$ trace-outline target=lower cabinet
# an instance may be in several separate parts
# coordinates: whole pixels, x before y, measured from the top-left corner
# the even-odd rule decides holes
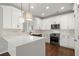
[[[46,43],[50,43],[50,32],[48,31],[49,32],[45,32],[41,35],[45,38],[45,40]]]
[[[45,56],[45,43],[44,39],[39,39],[41,40],[38,40],[31,42],[23,44],[18,46],[10,43],[9,41],[8,43],[8,51],[11,56]]]
[[[74,31],[70,30],[62,30],[64,31],[60,31],[60,37],[59,42],[60,46],[69,48],[73,48],[74,49],[75,48],[74,37]],[[45,42],[50,43],[50,34],[54,32],[48,31],[45,32],[41,35],[45,38]]]
[[[74,50],[74,35],[70,35],[70,33],[61,33],[60,38],[60,46],[66,47],[69,48],[73,48]]]

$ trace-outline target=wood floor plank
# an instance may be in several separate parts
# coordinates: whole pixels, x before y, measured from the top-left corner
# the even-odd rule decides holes
[[[51,45],[48,43],[46,43],[46,56],[74,56],[75,54],[74,49],[67,48],[56,45]]]

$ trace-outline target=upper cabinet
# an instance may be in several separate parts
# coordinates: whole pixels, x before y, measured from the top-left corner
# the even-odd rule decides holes
[[[18,29],[21,27],[19,22],[19,18],[21,15],[21,11],[19,9],[13,8],[12,9],[12,28],[15,29],[17,28]]]
[[[70,14],[61,15],[61,19],[60,22],[61,20],[60,24],[60,28],[63,29],[67,29],[71,30],[74,29],[74,14],[72,13],[68,13]]]
[[[20,24],[19,23],[19,18],[21,15],[21,11],[19,9],[9,6],[2,6],[3,10],[3,28],[8,29],[16,29],[21,28]]]
[[[72,17],[69,17],[68,23],[69,29],[74,29],[75,27],[74,28],[75,24],[74,21],[75,23],[74,17],[74,13],[73,13],[69,15]]]
[[[33,29],[36,30],[42,29],[41,28],[41,24],[42,26],[41,19],[39,18],[34,18],[33,21]]]
[[[51,24],[60,24],[60,18],[57,16],[53,17],[52,17],[44,19],[40,22],[42,23],[41,29],[46,30],[51,30]],[[60,17],[61,17],[61,16],[60,15]]]
[[[70,30],[74,29],[74,13],[69,13],[67,14],[66,14],[55,16],[48,18],[42,20],[41,22],[42,24],[41,29],[50,30],[51,30],[51,24],[60,24],[60,29],[63,30]]]
[[[10,7],[3,6],[2,9],[3,7],[3,28],[11,28],[12,25],[11,22],[12,10]]]

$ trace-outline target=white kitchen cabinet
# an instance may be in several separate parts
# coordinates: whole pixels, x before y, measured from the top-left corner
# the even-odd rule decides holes
[[[66,20],[67,17],[66,16],[62,16],[60,20],[61,21],[60,26],[61,29],[67,29],[67,18]]]
[[[0,7],[0,35],[2,33],[3,25],[3,8]]]
[[[35,30],[39,30],[41,26],[41,19],[39,18],[34,18],[33,23],[33,29]]]
[[[68,31],[63,31],[65,32],[61,32],[60,35],[60,46],[66,47],[69,48],[73,48],[74,50],[74,32],[72,33]]]
[[[7,47],[8,44],[7,41],[6,42],[2,36],[3,28],[3,9],[4,8],[0,7],[0,54],[7,52],[8,45]]]
[[[19,22],[19,18],[21,15],[21,11],[18,9],[11,6],[2,6],[3,10],[3,28],[8,29],[18,29]]]
[[[60,24],[60,29],[71,30],[69,29],[74,29],[74,13],[73,12],[71,13],[66,14],[55,16],[53,16],[49,18],[44,19],[40,22],[42,23],[41,29],[47,30],[51,30],[51,24]]]
[[[43,37],[38,37],[32,36],[25,34],[24,36],[23,34],[19,36],[17,34],[16,37],[12,36],[3,36],[3,37],[8,43],[8,52],[9,52],[11,56],[45,56],[45,41]]]
[[[60,24],[60,28],[63,29],[69,30],[74,29],[74,14],[72,13],[69,14],[61,15],[61,19],[60,22],[61,20]]]
[[[54,24],[60,24],[61,20],[60,22],[61,18],[61,15],[53,17],[55,18]],[[54,20],[54,19],[53,18],[53,20]],[[53,22],[53,21],[52,20],[52,22]]]
[[[75,56],[79,56],[79,11],[78,4],[75,3],[74,6],[74,12],[75,18],[74,16],[75,24],[75,42],[74,40],[75,46]]]
[[[66,48],[67,44],[67,36],[62,33],[61,32],[60,39],[60,46],[65,46]]]
[[[12,27],[13,29],[17,29],[21,27],[20,26],[19,18],[21,15],[21,11],[20,10],[13,7],[12,10]],[[22,24],[21,23],[21,25],[22,25]]]
[[[12,11],[10,7],[4,6],[2,6],[3,10],[3,28],[11,28],[12,27],[11,20]]]
[[[43,32],[42,36],[44,37],[46,43],[50,43],[50,32],[48,31],[44,31],[46,32]]]
[[[68,47],[71,48],[75,49],[74,46],[75,48],[74,42],[74,38],[75,40],[74,36],[72,37],[73,36],[68,36],[69,40],[68,38]]]
[[[74,14],[73,13],[69,15],[72,17],[68,17],[67,23],[68,25],[68,29],[70,29],[70,30],[75,28],[74,25],[75,25],[74,22],[75,22],[74,18]]]
[[[61,16],[59,15],[60,16],[56,16],[48,18],[42,20],[42,26],[41,26],[43,30],[51,30],[51,24],[60,24],[60,20]]]

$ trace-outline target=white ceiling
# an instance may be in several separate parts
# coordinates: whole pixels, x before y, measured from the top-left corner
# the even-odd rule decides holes
[[[47,17],[53,15],[62,13],[67,12],[69,12],[73,10],[73,3],[30,3],[30,6],[33,6],[35,8],[30,8],[33,15],[36,16],[41,17],[44,18],[42,17]],[[26,11],[27,9],[27,3],[6,3],[1,3],[1,5],[8,5],[13,6],[17,8],[21,9],[21,4],[22,4],[22,10]],[[48,9],[46,9],[47,6],[51,7]],[[62,9],[61,11],[61,7],[64,7],[63,11]],[[43,15],[42,16],[42,14],[43,14]]]

